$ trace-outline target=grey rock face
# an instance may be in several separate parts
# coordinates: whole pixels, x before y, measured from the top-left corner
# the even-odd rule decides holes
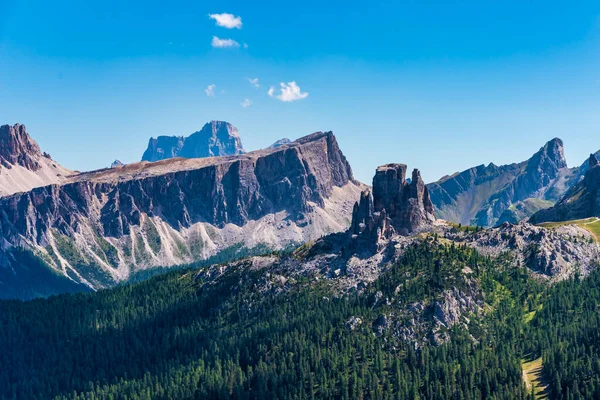
[[[138,163],[71,176],[65,183],[40,187],[0,198],[0,234],[4,240],[0,253],[0,268],[10,266],[19,274],[19,266],[11,264],[10,247],[21,246],[32,251],[59,272],[90,287],[105,287],[127,278],[134,267],[138,269],[186,263],[205,258],[228,246],[245,244],[244,240],[253,240],[264,231],[265,240],[283,246],[291,244],[285,237],[313,240],[327,232],[345,229],[343,222],[349,215],[341,215],[337,220],[327,214],[325,203],[336,207],[344,202],[345,206],[339,212],[352,209],[344,196],[358,192],[351,169],[331,132],[319,132],[277,149],[269,149],[235,156],[204,159],[175,159],[152,163]],[[239,234],[247,229],[254,237],[244,238]],[[285,234],[286,226],[291,226],[292,234]],[[333,195],[342,196],[340,200],[330,200]],[[284,217],[287,225],[277,225]]]
[[[566,221],[600,216],[600,165],[596,157],[593,153],[588,160],[588,168],[582,181],[571,187],[565,195],[554,207],[536,212],[530,219],[531,223],[539,223],[551,221]]]
[[[222,226],[228,223],[242,225],[249,220],[282,210],[298,213],[310,211],[312,202],[322,206],[335,186],[342,186],[353,180],[352,171],[340,150],[333,134],[329,132],[314,134],[287,148],[253,157],[232,158],[200,168],[166,173],[147,178],[99,182],[92,176],[59,186],[48,186],[0,199],[0,209],[7,217],[0,222],[0,233],[5,238],[16,240],[21,236],[43,243],[48,230],[53,227],[68,236],[76,232],[80,218],[98,219],[103,235],[118,238],[128,233],[131,225],[140,225],[141,214],[158,215],[174,227],[189,226],[196,222],[207,222],[216,226]]]
[[[372,194],[368,191],[363,191],[360,200],[354,206],[352,223],[348,233],[350,237],[350,246],[354,248],[364,246],[376,251],[381,241],[389,238],[396,233],[403,235],[408,235],[420,231],[435,221],[433,206],[429,198],[428,191],[417,169],[413,171],[410,183],[406,179],[406,164],[387,164],[377,168],[373,181]]]
[[[361,318],[360,317],[352,316],[347,320],[345,325],[349,330],[354,331],[358,329],[363,322]]]
[[[185,141],[184,137],[170,136],[160,136],[157,138],[150,138],[147,149],[142,156],[142,161],[148,161],[152,162],[170,158],[179,157]]]
[[[597,266],[600,255],[600,247],[591,233],[584,229],[573,225],[560,226],[555,228],[543,228],[524,222],[515,225],[506,223],[494,228],[483,230],[477,233],[454,232],[448,232],[444,234],[447,239],[459,243],[463,243],[474,247],[482,254],[494,257],[507,253],[511,254],[515,257],[516,261],[538,273],[556,281],[571,277],[576,272],[586,275]]]
[[[491,226],[497,223],[502,214],[514,204],[530,199],[538,199],[555,202],[570,186],[573,172],[567,168],[562,141],[556,138],[547,143],[528,160],[518,164],[499,166],[493,164],[475,167],[428,185],[432,200],[438,217],[466,225]]]
[[[3,166],[9,168],[13,165],[20,165],[32,171],[36,171],[42,168],[37,158],[42,157],[41,150],[35,141],[27,133],[25,125],[15,124],[14,126],[6,125],[0,126],[0,161]],[[51,157],[44,153],[47,158]]]
[[[142,161],[157,161],[169,158],[179,157],[186,158],[199,158],[241,154],[245,153],[237,128],[227,122],[219,121],[212,121],[204,125],[200,131],[194,133],[187,138],[175,136],[160,136],[157,138],[151,138],[149,142],[148,147],[142,157]]]
[[[590,159],[588,158],[589,159],[585,160],[578,169],[578,174],[577,174],[582,180],[590,166]],[[600,150],[592,154],[594,155],[596,159],[600,159]]]

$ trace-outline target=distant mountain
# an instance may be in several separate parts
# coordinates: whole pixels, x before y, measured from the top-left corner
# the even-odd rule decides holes
[[[579,181],[583,179],[587,171],[589,170],[590,166],[590,162],[591,158],[589,158],[583,162],[582,165],[575,169],[576,173],[578,177],[577,181]],[[596,159],[600,159],[600,150],[592,154]]]
[[[139,163],[75,175],[60,185],[42,187],[0,199],[0,224],[4,245],[0,251],[0,297],[15,297],[15,291],[7,290],[16,282],[21,293],[49,294],[72,289],[71,285],[55,285],[53,290],[39,278],[44,270],[87,289],[107,287],[129,279],[133,274],[150,268],[186,264],[208,259],[227,259],[254,252],[279,249],[317,239],[325,234],[345,230],[350,224],[352,208],[363,187],[353,179],[352,171],[331,132],[319,132],[300,139],[284,147],[257,151],[235,156],[203,159],[170,159],[152,163]]]
[[[112,162],[110,167],[113,168],[124,166],[125,164],[119,160],[116,160]]]
[[[442,178],[440,181],[427,185],[438,217],[444,219],[465,225],[492,226],[503,220],[520,218],[552,204],[578,179],[579,169],[567,169],[562,140],[555,138],[547,143],[528,160],[517,164],[498,166],[491,164],[487,166],[482,165]]]
[[[566,221],[589,218],[590,217],[600,217],[600,163],[593,153],[588,161],[584,178],[568,190],[564,197],[553,207],[538,212],[531,216],[530,222],[534,223]]]
[[[282,138],[271,145],[269,148],[276,148],[292,143],[292,142],[290,139],[286,138]]]
[[[25,125],[15,124],[14,126],[6,125],[0,126],[0,196],[28,190],[37,187],[64,181],[66,177],[74,173],[63,167],[52,159],[49,154],[42,152],[38,145],[27,132]]]
[[[151,138],[147,148],[142,157],[142,161],[149,161],[153,162],[165,159],[178,157],[187,158],[199,158],[229,155],[236,155],[245,153],[237,128],[227,122],[219,121],[212,121],[204,125],[201,130],[194,133],[187,137],[177,136],[160,136],[157,138]]]

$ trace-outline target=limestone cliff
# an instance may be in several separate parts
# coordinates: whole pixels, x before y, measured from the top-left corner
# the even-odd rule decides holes
[[[20,266],[15,263],[12,251],[16,246],[28,249],[59,273],[93,288],[105,287],[129,278],[132,273],[146,268],[188,263],[214,256],[226,251],[234,253],[242,248],[250,249],[258,247],[276,249],[315,239],[327,233],[345,230],[349,225],[352,207],[362,188],[353,179],[351,169],[331,132],[319,132],[282,147],[263,150],[235,156],[198,159],[170,159],[152,163],[144,162],[75,175],[62,184],[41,187],[0,199],[0,234],[5,240],[0,256],[3,266],[12,268],[18,275]]]
[[[13,126],[7,125],[0,126],[0,196],[8,195],[17,192],[29,190],[33,188],[63,181],[74,172],[63,167],[51,158],[49,154],[42,152],[37,143],[31,138],[26,129],[25,125],[17,124]]]

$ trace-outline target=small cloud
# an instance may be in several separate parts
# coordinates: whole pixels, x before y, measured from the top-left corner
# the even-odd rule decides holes
[[[205,90],[206,95],[210,97],[215,97],[215,95],[214,91],[216,86],[215,84],[210,84]]]
[[[225,13],[219,14],[209,14],[209,18],[215,20],[217,26],[220,26],[229,29],[238,28],[236,29],[241,29],[242,25],[242,20],[240,16],[234,16],[233,14]]]
[[[216,36],[213,36],[211,44],[213,48],[225,48],[240,47],[240,44],[236,41],[232,39],[222,39]]]
[[[280,84],[280,94],[275,95],[275,89],[271,86],[267,93],[270,97],[274,97],[284,102],[290,102],[303,99],[309,96],[307,92],[301,92],[300,88],[295,81],[291,81],[286,84],[282,82]]]
[[[248,47],[247,43],[244,43],[243,46],[244,49],[247,49]]]
[[[244,108],[247,108],[251,106],[252,105],[252,101],[251,100],[246,98],[247,99],[244,99],[242,103],[241,102],[241,106]]]
[[[258,88],[260,87],[259,80],[258,78],[248,78],[248,80],[251,84],[253,86],[256,88]]]

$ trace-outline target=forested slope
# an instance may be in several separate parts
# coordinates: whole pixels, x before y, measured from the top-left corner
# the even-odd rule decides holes
[[[27,302],[0,301],[0,365],[9,367],[0,368],[0,399],[183,398],[330,399],[429,399],[530,398],[522,381],[521,358],[542,356],[554,398],[590,398],[598,394],[598,305],[600,301],[600,273],[594,272],[588,279],[563,282],[549,289],[532,279],[525,268],[509,267],[510,262],[482,257],[470,248],[439,244],[433,239],[409,248],[403,257],[364,291],[342,295],[326,280],[309,276],[285,279],[261,268],[219,266],[173,272],[138,283],[93,293],[64,295]],[[447,291],[467,282],[486,299],[482,309],[448,331],[450,341],[437,346],[428,334],[411,341],[402,340],[390,329],[381,329],[381,315],[394,315],[417,301],[433,314],[427,323],[434,324],[434,302]]]

